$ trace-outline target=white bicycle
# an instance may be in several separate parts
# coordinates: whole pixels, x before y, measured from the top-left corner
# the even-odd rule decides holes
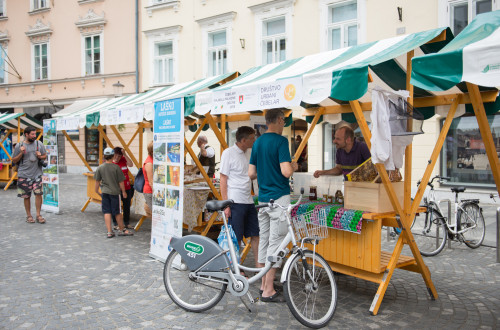
[[[234,296],[239,296],[250,312],[252,310],[242,297],[246,295],[251,303],[255,302],[249,291],[249,286],[262,278],[274,264],[286,258],[291,253],[287,247],[292,242],[291,254],[284,265],[280,281],[283,285],[285,299],[290,310],[296,319],[304,325],[313,328],[320,328],[326,326],[333,316],[336,308],[337,290],[334,274],[326,260],[314,251],[320,240],[328,235],[325,215],[312,212],[291,219],[290,213],[294,205],[283,207],[272,200],[268,203],[259,205],[256,208],[280,208],[285,212],[288,226],[288,233],[279,247],[277,254],[269,257],[264,268],[254,268],[243,266],[237,262],[235,248],[231,239],[228,240],[229,250],[224,250],[211,239],[198,235],[190,235],[179,238],[172,238],[170,245],[172,249],[166,260],[163,273],[165,288],[171,299],[180,307],[191,312],[203,312],[217,305],[227,290]],[[231,200],[210,201],[205,205],[209,211],[221,212],[227,236],[230,237],[226,218],[223,210],[232,204]],[[257,273],[248,279],[239,274],[241,270]],[[304,244],[312,244],[313,250],[305,249]],[[226,257],[229,251],[232,262]],[[302,200],[301,195],[297,204]]]

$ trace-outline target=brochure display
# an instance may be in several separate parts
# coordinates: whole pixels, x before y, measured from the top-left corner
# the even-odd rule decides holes
[[[42,209],[46,211],[57,213],[59,212],[59,183],[57,138],[56,123],[55,119],[43,120],[43,143],[47,153],[46,163],[47,165],[42,169],[43,173],[42,177],[43,199]]]
[[[153,155],[153,193],[152,226],[150,252],[151,256],[163,261],[168,257],[170,240],[173,236],[181,238],[183,225],[183,187],[184,167],[180,153],[184,148],[184,109],[183,98],[155,102],[154,114]]]

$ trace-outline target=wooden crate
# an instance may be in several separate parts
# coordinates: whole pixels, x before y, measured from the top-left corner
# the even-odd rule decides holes
[[[373,212],[378,213],[390,212],[394,211],[391,203],[384,186],[382,183],[356,182],[346,181],[344,184],[344,208]],[[404,186],[404,182],[393,182],[393,186],[400,203],[403,205]]]

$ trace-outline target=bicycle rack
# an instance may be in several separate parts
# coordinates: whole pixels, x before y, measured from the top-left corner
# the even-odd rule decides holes
[[[438,207],[441,208],[440,204],[444,202],[447,202],[448,206],[448,215],[447,219],[448,225],[450,225],[452,224],[451,219],[452,210],[451,209],[451,199],[442,199],[444,200],[440,200],[436,203],[440,206]],[[451,249],[451,239],[448,239],[448,248]],[[436,247],[440,246],[439,245],[439,243],[437,239],[436,240]],[[444,235],[448,235],[447,231]],[[458,218],[457,220],[457,225],[458,223]],[[455,229],[456,231],[456,228]],[[438,234],[439,236],[439,233]]]

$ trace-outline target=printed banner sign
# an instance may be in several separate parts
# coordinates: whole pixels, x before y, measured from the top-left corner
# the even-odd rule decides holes
[[[57,130],[61,131],[64,130],[76,130],[80,127],[79,126],[80,117],[69,117],[65,118],[59,118],[55,120],[57,120],[56,125]]]
[[[212,114],[221,114],[243,112],[259,109],[270,109],[275,108],[296,106],[300,105],[302,93],[302,82],[301,78],[293,78],[284,80],[274,81],[264,84],[236,87],[230,89],[213,92],[212,109]]]
[[[184,170],[183,161],[184,139],[184,108],[183,99],[179,98],[155,103],[154,114],[153,155],[153,209],[150,251],[151,256],[164,261],[170,252],[169,242],[172,237],[181,237],[183,225],[183,184]]]
[[[43,120],[43,144],[47,153],[47,159],[46,157],[47,165],[42,170],[42,176],[43,200],[42,209],[50,212],[59,213],[59,184],[58,161],[57,135],[56,124],[56,119]]]
[[[132,123],[140,123],[143,119],[144,109],[144,105],[134,105],[130,106],[114,109],[105,110],[100,112],[100,124],[105,125],[114,125]]]

